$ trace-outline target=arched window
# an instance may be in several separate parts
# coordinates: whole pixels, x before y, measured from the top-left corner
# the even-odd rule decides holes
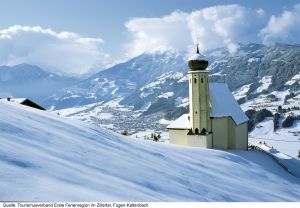
[[[197,79],[195,77],[194,79],[194,83],[196,84],[197,83]]]
[[[199,129],[197,128],[195,128],[195,134],[199,134]]]
[[[201,83],[203,83],[203,78],[201,78]]]
[[[197,114],[197,111],[195,111],[195,114]]]

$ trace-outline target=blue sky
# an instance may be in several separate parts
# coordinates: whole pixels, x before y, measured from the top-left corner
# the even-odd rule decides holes
[[[300,1],[291,0],[287,1],[277,0],[264,1],[258,0],[246,1],[178,0],[90,0],[86,1],[80,0],[0,0],[0,38],[0,45],[3,49],[0,53],[4,58],[0,59],[0,64],[12,65],[21,62],[28,62],[41,65],[50,69],[72,73],[84,73],[98,70],[115,61],[127,59],[148,50],[160,48],[168,48],[183,49],[185,45],[190,46],[195,42],[195,36],[206,33],[200,37],[200,44],[204,50],[220,46],[224,46],[235,52],[238,42],[258,42],[267,44],[275,42],[297,43],[297,39],[292,37],[300,32],[295,30],[291,24],[296,24],[300,28],[296,6]],[[53,63],[60,51],[66,55],[64,63],[58,65]],[[73,71],[74,65],[68,66],[68,59],[73,62],[72,57],[76,58],[75,64],[80,66]],[[16,25],[29,28],[16,28],[6,31]],[[43,49],[47,49],[51,57],[47,56]],[[289,34],[279,34],[288,29]],[[60,32],[70,32],[66,37]],[[29,47],[29,43],[38,40]],[[37,25],[40,29],[32,30]],[[52,47],[57,43],[57,48]],[[214,19],[209,17],[216,15]],[[58,46],[64,45],[64,49]],[[67,47],[71,49],[64,51]],[[46,47],[47,43],[51,47]],[[80,56],[83,60],[78,60]],[[50,29],[52,33],[46,30]]]

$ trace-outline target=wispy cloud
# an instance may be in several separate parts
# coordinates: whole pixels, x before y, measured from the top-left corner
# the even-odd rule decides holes
[[[264,45],[265,44],[272,44],[277,42],[284,43],[299,44],[300,42],[300,4],[298,4],[294,6],[294,7],[292,11],[285,10],[281,15],[277,16],[272,15],[266,27],[262,29],[260,34],[263,40]]]
[[[239,5],[223,5],[206,8],[187,13],[176,11],[166,16],[154,18],[134,18],[128,21],[125,25],[127,29],[132,35],[132,41],[127,46],[127,55],[132,56],[151,50],[172,48],[173,49],[184,50],[191,45],[196,43],[197,38],[202,51],[220,47],[227,47],[232,54],[238,49],[238,43],[248,43],[252,42],[268,44],[273,44],[277,42],[291,44],[300,44],[300,28],[300,4],[294,6],[293,10],[285,10],[277,16],[266,14],[264,10],[260,8],[256,9],[252,9]]]
[[[135,18],[128,21],[125,25],[132,34],[132,42],[128,46],[128,53],[132,55],[138,54],[142,52],[159,48],[167,48],[184,49],[191,44],[195,43],[197,38],[202,50],[210,49],[220,47],[227,47],[232,53],[236,50],[238,42],[257,42],[260,29],[265,26],[268,20],[263,10],[261,9],[254,10],[238,5],[226,5],[224,6],[215,6],[187,13],[176,11],[166,16],[159,18]]]
[[[28,26],[22,26],[16,25],[0,31],[0,65],[13,65],[22,63],[26,63],[38,65],[44,67],[49,70],[55,72],[73,74],[82,74],[90,72],[94,70],[100,71],[98,70],[107,62],[109,55],[103,52],[101,48],[103,41],[101,38],[95,38],[83,37],[78,34],[70,32],[57,32],[50,29],[46,29],[39,26],[32,27]]]

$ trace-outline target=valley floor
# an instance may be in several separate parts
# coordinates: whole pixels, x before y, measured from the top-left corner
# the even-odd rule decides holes
[[[258,151],[226,151],[183,147],[161,143],[130,139],[93,125],[56,115],[55,113],[40,111],[13,103],[9,103],[0,101],[0,140],[1,144],[0,155],[0,200],[45,201],[51,200],[78,201],[300,201],[300,179],[289,174],[269,157]]]
[[[272,146],[276,149],[295,158],[298,158],[298,154],[300,150],[300,122],[295,122],[294,126],[289,128],[282,128],[278,129],[275,133],[273,130],[273,119],[271,118],[266,118],[263,122],[259,123],[254,130],[250,133],[249,138],[249,142],[254,143],[252,144],[257,144],[260,142],[265,142],[268,146]]]

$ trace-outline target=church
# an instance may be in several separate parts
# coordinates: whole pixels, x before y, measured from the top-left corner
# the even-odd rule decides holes
[[[197,45],[197,53],[189,59],[188,65],[189,67],[188,77],[189,87],[189,114],[185,114],[174,121],[167,127],[169,131],[169,140],[171,144],[176,144],[188,146],[199,147],[223,149],[248,149],[248,118],[234,98],[228,87],[225,83],[213,83],[209,82],[209,71],[207,70],[208,62],[199,54],[199,50]]]

